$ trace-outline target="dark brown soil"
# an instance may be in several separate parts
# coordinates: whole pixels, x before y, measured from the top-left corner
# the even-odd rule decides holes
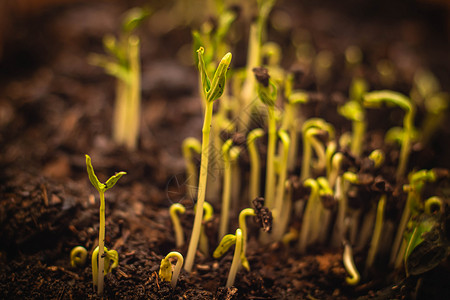
[[[202,123],[201,106],[197,91],[197,70],[178,61],[179,49],[191,42],[190,29],[180,24],[168,31],[161,30],[160,18],[144,24],[140,30],[142,42],[142,112],[141,133],[138,150],[131,153],[111,141],[111,123],[114,98],[114,79],[104,74],[102,69],[87,64],[88,53],[103,53],[101,38],[108,33],[117,32],[121,13],[133,5],[146,1],[65,1],[64,4],[49,4],[33,11],[16,11],[9,19],[8,34],[1,35],[0,84],[0,299],[75,299],[98,298],[92,286],[91,265],[76,269],[70,266],[69,253],[74,246],[83,245],[91,254],[98,242],[98,196],[88,181],[84,154],[90,154],[99,179],[103,181],[118,171],[128,171],[117,185],[106,193],[106,247],[119,251],[120,265],[106,276],[105,299],[354,299],[358,297],[380,299],[404,298],[431,299],[450,299],[450,289],[447,284],[450,273],[450,266],[447,259],[436,268],[419,276],[406,278],[402,272],[393,272],[382,259],[371,275],[355,288],[346,284],[341,249],[311,249],[308,255],[299,255],[294,248],[279,244],[262,245],[256,240],[257,224],[251,224],[247,255],[252,271],[240,270],[233,288],[224,289],[232,257],[232,250],[218,261],[198,253],[193,273],[189,274],[183,271],[175,291],[158,277],[160,260],[176,247],[168,209],[172,203],[181,201],[185,189],[175,180],[184,181],[184,164],[180,149],[183,139],[190,136],[200,137]],[[393,89],[407,94],[411,88],[413,72],[418,66],[426,66],[434,72],[447,92],[450,85],[450,66],[446,6],[433,5],[427,1],[378,1],[362,4],[358,1],[279,1],[273,12],[289,12],[292,16],[292,28],[300,27],[309,30],[315,47],[330,50],[335,54],[337,63],[333,69],[332,78],[326,86],[319,86],[313,77],[305,76],[299,85],[310,93],[312,101],[303,107],[307,116],[320,116],[335,125],[339,134],[350,129],[350,123],[336,113],[336,106],[346,100],[350,77],[343,66],[343,53],[348,45],[359,45],[364,52],[364,73],[373,90],[384,87],[375,74],[375,63],[382,58],[390,58],[399,70]],[[428,147],[413,146],[409,169],[450,168],[450,119],[448,117]],[[382,132],[388,127],[401,125],[401,111],[379,112],[369,111],[369,134],[366,149],[379,148]],[[283,66],[290,70],[296,55],[289,45],[294,29],[278,30],[270,29],[267,37],[283,46]],[[398,189],[388,167],[379,174],[388,183],[377,181],[377,188]],[[232,68],[241,67],[245,62],[245,43],[235,51]],[[218,215],[207,226],[211,232],[210,248],[217,246]],[[190,237],[193,215],[192,206],[183,217],[186,239]],[[357,266],[364,266],[367,249],[354,252]],[[167,10],[170,5],[151,0],[150,7]],[[391,149],[389,158],[393,166],[399,151]],[[394,203],[391,218],[397,217]],[[423,119],[423,111],[419,111],[417,120]],[[220,204],[212,203],[218,212]]]

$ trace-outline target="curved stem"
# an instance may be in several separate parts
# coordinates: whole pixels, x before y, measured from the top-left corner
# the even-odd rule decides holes
[[[198,174],[197,167],[193,161],[193,156],[192,152],[194,151],[199,154],[201,153],[201,143],[195,138],[191,137],[187,138],[183,141],[182,147],[182,151],[184,159],[185,159],[187,175],[188,189],[188,193],[192,200],[195,198],[195,194],[198,183]]]
[[[227,288],[232,286],[234,283],[237,271],[239,267],[240,263],[240,259],[242,248],[242,242],[243,238],[241,229],[238,228],[235,233],[236,237],[235,251],[233,257],[232,263],[228,277],[226,285]]]
[[[227,233],[229,218],[229,211],[231,192],[231,181],[232,177],[230,155],[230,151],[232,144],[232,139],[228,139],[222,147],[222,154],[224,162],[224,168],[222,201],[222,205],[218,237],[219,241]]]
[[[304,186],[310,186],[311,191],[305,210],[302,223],[299,240],[299,250],[302,254],[306,252],[306,249],[309,244],[308,238],[313,230],[312,226],[312,219],[314,211],[316,207],[316,202],[319,201],[319,186],[316,180],[310,178],[304,181]]]
[[[174,289],[176,287],[178,279],[184,260],[183,256],[178,252],[170,252],[170,253],[166,255],[165,259],[170,259],[168,258],[173,257],[177,258],[177,262],[175,266],[175,268],[173,272],[171,282],[171,287]]]
[[[205,198],[206,187],[208,167],[209,151],[209,138],[211,123],[213,108],[213,102],[206,102],[205,117],[202,131],[203,135],[202,140],[202,151],[200,171],[199,186],[198,190],[197,205],[193,228],[186,259],[185,270],[191,273],[196,253],[200,235],[202,221],[203,215],[203,205]]]
[[[351,246],[348,242],[345,242],[344,246],[343,259],[344,266],[346,270],[349,274],[350,276],[346,277],[346,282],[350,285],[355,285],[359,283],[360,279],[360,275],[355,265],[353,257],[353,252]]]
[[[261,170],[260,163],[260,157],[256,145],[256,139],[261,137],[264,135],[264,131],[260,128],[258,128],[253,130],[248,134],[247,139],[247,143],[250,161],[250,180],[249,195],[249,199],[250,205],[254,199],[260,196],[260,174]]]
[[[246,260],[246,255],[247,235],[247,227],[246,222],[245,220],[247,216],[254,216],[256,215],[254,209],[250,208],[246,208],[241,211],[239,215],[239,227],[241,228],[242,234],[242,253],[241,257],[245,258],[246,264],[243,263],[244,267],[248,270],[249,270],[248,262]]]
[[[174,228],[175,235],[176,247],[179,248],[184,244],[184,234],[183,229],[181,225],[180,220],[177,213],[184,214],[186,209],[183,205],[179,203],[175,203],[170,206],[169,212]]]

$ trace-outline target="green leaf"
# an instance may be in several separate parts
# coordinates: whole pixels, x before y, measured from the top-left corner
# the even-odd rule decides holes
[[[93,167],[91,163],[91,157],[90,159],[89,155],[85,155],[86,157],[87,172],[88,172],[89,179],[91,183],[99,192],[104,191],[105,185],[100,182],[95,174]]]
[[[211,84],[209,77],[207,73],[204,58],[204,49],[205,48],[201,47],[197,50],[198,56],[198,67],[201,77],[201,81],[203,89],[203,93],[205,94],[205,98],[207,98],[207,94],[210,90]]]
[[[119,172],[112,176],[106,181],[104,191],[105,191],[113,187],[122,176],[126,174],[126,172]]]
[[[122,28],[124,32],[129,33],[139,26],[145,18],[149,16],[150,14],[150,10],[138,7],[136,7],[131,9],[126,12],[123,21]]]
[[[225,87],[226,78],[226,74],[232,58],[232,55],[229,51],[221,60],[212,80],[210,88],[207,92],[207,96],[206,98],[208,102],[212,102],[216,100],[221,97],[224,91]]]
[[[220,243],[213,253],[213,257],[217,259],[224,255],[224,253],[226,253],[230,247],[236,243],[236,236],[232,234],[226,234],[222,239]]]

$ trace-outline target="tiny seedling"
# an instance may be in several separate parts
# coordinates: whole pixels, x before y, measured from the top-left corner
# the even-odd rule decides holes
[[[183,156],[185,160],[187,176],[187,192],[190,198],[193,199],[196,197],[196,194],[198,182],[198,172],[197,167],[193,160],[193,152],[200,154],[201,152],[201,143],[196,138],[191,137],[184,139],[182,146],[182,150]]]
[[[249,154],[250,162],[250,180],[249,195],[249,199],[250,205],[254,198],[260,197],[260,174],[261,170],[260,163],[260,157],[256,145],[256,140],[264,135],[264,131],[260,128],[256,128],[249,133],[247,137],[247,145]]]
[[[159,271],[159,276],[162,280],[166,281],[171,282],[171,286],[174,290],[175,289],[177,284],[178,279],[184,260],[183,256],[178,252],[170,252],[170,253],[166,255],[166,257],[161,260],[161,263]],[[175,268],[172,273],[172,265],[170,261],[171,257],[177,258],[177,262]]]
[[[103,283],[103,277],[109,273],[118,266],[119,260],[118,252],[115,250],[109,250],[104,246],[102,261],[104,261],[104,265],[103,272],[98,268],[99,254],[99,247],[97,246],[93,251],[91,263],[92,263],[92,267],[93,285],[98,287],[100,284],[100,277]]]
[[[239,227],[234,234],[228,234],[224,236],[216,249],[213,254],[213,257],[217,259],[224,255],[233,244],[235,244],[235,251],[233,257],[232,263],[229,274],[227,279],[226,288],[233,286],[238,269],[241,262],[242,250],[243,238],[242,231]]]
[[[308,245],[311,243],[309,239],[313,230],[313,226],[314,220],[312,220],[314,213],[314,211],[318,210],[320,203],[319,189],[319,185],[315,179],[309,178],[304,181],[303,185],[310,188],[311,191],[308,199],[303,217],[302,225],[299,237],[299,241],[298,246],[300,254],[304,254]]]
[[[201,78],[203,94],[206,101],[204,122],[202,130],[202,148],[201,161],[197,205],[193,228],[186,259],[186,262],[184,267],[187,272],[191,272],[193,265],[199,241],[203,216],[203,205],[205,198],[208,170],[208,165],[210,146],[209,140],[210,140],[211,121],[212,117],[214,101],[221,97],[224,91],[226,79],[226,74],[231,61],[232,56],[231,53],[227,53],[222,59],[211,81],[206,71],[205,63],[203,59],[204,50],[201,46],[197,51],[199,60],[199,70],[201,74]]]
[[[241,263],[244,268],[249,272],[250,268],[248,261],[246,257],[247,235],[247,232],[246,217],[251,216],[256,216],[255,210],[252,208],[246,208],[241,211],[239,215],[239,227],[241,228],[242,234],[242,244],[241,259]]]
[[[87,251],[84,247],[80,246],[76,246],[71,250],[70,257],[71,266],[74,267],[81,267],[85,265],[87,257]]]
[[[209,246],[208,237],[205,231],[205,222],[207,222],[212,219],[214,212],[214,210],[211,204],[205,201],[204,204],[204,215],[203,222],[200,235],[199,246],[200,250],[205,256],[209,256]]]
[[[94,172],[93,167],[91,163],[91,158],[86,154],[86,161],[88,176],[91,183],[97,190],[100,196],[100,208],[99,212],[100,216],[99,237],[99,247],[98,264],[100,272],[98,272],[98,279],[94,279],[94,283],[97,282],[98,290],[98,295],[103,295],[103,281],[104,259],[103,251],[104,247],[105,233],[105,197],[104,195],[107,190],[113,187],[122,176],[126,174],[126,172],[119,172],[109,178],[104,184],[100,182]]]
[[[345,268],[349,275],[349,276],[346,277],[346,282],[350,285],[355,285],[359,283],[360,279],[360,275],[358,271],[354,262],[353,255],[352,247],[348,241],[344,241],[343,263]]]
[[[260,99],[266,106],[268,114],[268,142],[266,170],[265,198],[266,206],[273,210],[274,201],[273,201],[275,193],[275,156],[277,136],[277,128],[275,114],[275,104],[277,96],[277,88],[269,76],[267,69],[262,67],[253,69],[258,83],[258,95]]]
[[[371,268],[375,260],[378,250],[381,236],[384,222],[384,209],[386,201],[386,196],[384,193],[380,198],[378,202],[377,208],[376,219],[369,250],[366,261],[366,272]]]
[[[179,203],[175,203],[170,206],[169,211],[170,216],[173,224],[175,235],[176,248],[180,248],[184,243],[184,235],[183,228],[182,228],[178,214],[184,214],[186,210],[184,206]]]
[[[406,112],[403,121],[403,136],[401,140],[402,142],[400,152],[399,164],[397,169],[396,176],[397,181],[400,181],[406,172],[411,146],[411,142],[414,132],[414,123],[415,107],[407,97],[399,93],[387,90],[373,91],[365,94],[363,103],[367,107],[379,107],[383,101],[389,104],[395,105],[401,108]]]

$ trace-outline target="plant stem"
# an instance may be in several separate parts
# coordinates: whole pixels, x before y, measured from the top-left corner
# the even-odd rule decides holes
[[[384,193],[379,200],[377,208],[377,212],[375,226],[373,232],[372,239],[370,244],[370,248],[368,254],[366,264],[366,270],[370,269],[374,263],[379,244],[383,226],[384,214],[384,208],[386,200],[386,196]]]
[[[103,191],[99,191],[100,199],[100,204],[99,217],[100,221],[99,232],[99,241],[98,264],[98,273],[97,292],[99,296],[103,295],[104,281],[104,251],[105,229],[105,199]]]
[[[206,187],[208,167],[209,151],[209,138],[212,117],[213,107],[213,102],[208,101],[206,105],[204,122],[202,130],[202,150],[200,172],[199,184],[196,211],[192,233],[186,258],[186,262],[184,268],[187,272],[191,272],[195,258],[196,253],[199,240],[202,222],[203,214],[203,205],[205,198]]]
[[[246,254],[247,236],[247,229],[246,220],[245,220],[247,216],[254,216],[256,215],[254,209],[250,208],[245,208],[247,209],[242,210],[239,215],[239,228],[241,228],[242,234],[242,255],[244,258]],[[248,268],[247,270],[249,270],[249,265]]]
[[[228,139],[224,144],[222,148],[222,154],[224,161],[224,178],[222,200],[222,206],[218,236],[219,240],[223,238],[227,232],[229,219],[229,211],[231,192],[231,181],[232,177],[231,166],[230,149],[232,145],[232,140]]]
[[[276,145],[277,135],[275,114],[274,110],[274,106],[267,105],[268,117],[268,146],[267,153],[266,174],[265,197],[265,201],[266,205],[269,209],[273,209],[273,202],[275,186],[274,162]]]
[[[127,112],[125,128],[126,133],[124,137],[126,146],[130,150],[136,149],[139,134],[140,116],[140,85],[140,73],[139,50],[139,46],[140,42],[138,37],[134,35],[131,35],[128,40],[129,55],[128,59],[130,64],[130,82],[128,83],[129,87],[129,94],[127,98],[128,101],[126,110]]]
[[[255,143],[256,139],[264,135],[264,131],[260,128],[257,128],[250,132],[247,137],[247,143],[250,161],[250,177],[249,200],[250,205],[254,199],[260,196],[260,159],[258,151]]]
[[[233,257],[232,263],[228,277],[226,285],[226,288],[233,286],[235,279],[240,263],[240,259],[242,248],[242,239],[243,241],[242,233],[241,229],[238,228],[235,233],[236,237],[235,251]]]

